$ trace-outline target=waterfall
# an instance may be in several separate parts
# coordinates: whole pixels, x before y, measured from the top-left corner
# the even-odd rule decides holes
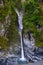
[[[21,56],[20,60],[25,60],[23,47],[22,36],[23,25],[22,22],[23,16],[23,12],[21,10],[19,13],[17,9],[15,9],[16,12],[18,16],[18,18],[19,30],[20,39],[21,47]]]

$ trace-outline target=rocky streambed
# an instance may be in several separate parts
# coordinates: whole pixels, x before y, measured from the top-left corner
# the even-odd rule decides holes
[[[1,53],[0,51],[0,65],[19,65],[18,62],[18,61],[20,57],[20,46],[19,46],[17,47],[16,47],[18,51],[18,53],[14,54],[12,53],[11,55],[9,52],[5,54],[4,52]],[[40,65],[42,64],[43,65],[42,62],[43,64],[43,55],[39,54],[40,53],[35,53],[35,50],[34,52],[30,50],[32,49],[29,49],[29,48],[25,46],[24,49],[25,57],[27,60],[27,64],[30,65],[37,65],[35,64]],[[19,51],[18,49],[19,47]],[[23,63],[23,65],[24,65],[24,64]]]
[[[18,65],[18,60],[19,60],[19,58],[21,57],[21,47],[19,45],[14,47],[12,51],[12,48],[10,47],[10,50],[7,51],[6,53],[5,51],[0,52],[0,65]],[[28,63],[31,65],[33,64],[33,65],[35,65],[35,64],[33,64],[33,63],[36,63],[39,62],[43,60],[43,54],[42,53],[43,53],[43,51],[41,50],[41,48],[38,48],[37,51],[34,46],[33,47],[30,45],[30,42],[28,41],[26,43],[28,43],[28,44],[26,44],[24,43],[24,54],[26,59],[27,59],[27,63]],[[43,48],[42,48],[43,49]],[[15,50],[15,51],[14,51]],[[32,64],[31,64],[32,63]]]

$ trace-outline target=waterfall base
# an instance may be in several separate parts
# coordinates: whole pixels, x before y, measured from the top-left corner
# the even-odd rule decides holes
[[[23,64],[27,63],[28,62],[26,58],[19,58],[18,63]]]

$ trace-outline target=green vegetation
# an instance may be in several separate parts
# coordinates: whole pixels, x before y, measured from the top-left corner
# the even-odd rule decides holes
[[[0,7],[0,23],[3,24],[5,30],[5,34],[2,36],[0,36],[0,47],[1,45],[3,49],[7,48],[7,46],[8,46],[10,42],[14,42],[14,43],[18,41],[15,39],[19,38],[18,30],[17,25],[18,20],[17,15],[15,12],[15,8],[17,8],[19,11],[22,10],[24,11],[23,21],[24,29],[24,33],[30,31],[34,32],[33,33],[33,35],[36,41],[36,45],[39,46],[43,46],[43,3],[42,2],[38,2],[35,0],[26,0],[25,2],[21,3],[21,0],[2,0],[3,2],[3,6]],[[9,14],[9,16],[6,20],[6,18]],[[10,17],[10,21],[9,23],[9,19]],[[0,29],[1,31],[1,27],[0,25]],[[7,24],[6,22],[7,19]],[[5,40],[5,38],[6,38],[6,39]]]
[[[33,33],[34,38],[35,37],[37,47],[38,46],[43,46],[43,32],[42,34],[43,30],[42,28],[43,26],[43,7],[42,9],[43,5],[40,5],[43,3],[33,2],[29,2],[29,3],[25,5],[25,12],[23,21],[24,27],[24,31],[29,32],[27,31],[32,31]],[[38,25],[38,29],[37,27]],[[41,28],[41,32],[40,30]]]
[[[2,38],[0,35],[0,45],[3,50],[6,50],[9,44],[8,45],[8,41],[6,37],[2,36]]]

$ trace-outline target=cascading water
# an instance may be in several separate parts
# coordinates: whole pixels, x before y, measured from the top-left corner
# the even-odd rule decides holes
[[[22,39],[22,35],[23,25],[22,25],[23,13],[21,10],[19,13],[17,9],[15,9],[16,13],[17,13],[18,17],[19,29],[20,40],[21,46],[21,56],[20,61],[26,61],[24,54],[23,46],[22,42],[23,44]]]
[[[18,65],[18,63],[16,64],[17,61],[19,61],[21,63],[21,62],[24,63],[27,62],[27,60],[29,61],[30,59],[32,62],[37,62],[37,60],[42,60],[42,58],[40,58],[40,56],[34,55],[33,49],[32,49],[34,47],[34,39],[32,38],[32,40],[30,41],[28,40],[28,38],[24,38],[22,42],[22,31],[23,31],[23,24],[22,24],[22,20],[23,20],[23,12],[22,11],[18,12],[18,10],[17,9],[15,9],[16,14],[17,13],[18,16],[18,24],[19,24],[19,35],[20,35],[20,43],[21,43],[21,47],[19,49],[21,48],[21,58],[19,58],[20,56],[19,55],[11,54],[8,52],[8,54],[5,56],[1,58],[1,62],[0,63],[1,65]],[[24,41],[24,45],[25,45],[24,50],[23,50],[23,41]],[[23,3],[25,0],[21,0],[21,3]],[[12,48],[10,48],[10,52],[12,52]],[[3,33],[4,29],[2,30],[2,33]],[[24,52],[25,52],[25,56],[24,56]],[[18,58],[20,59],[18,60]],[[7,23],[7,21],[6,22]],[[31,36],[31,37],[33,37]],[[27,58],[27,60],[26,59]],[[10,22],[9,22],[10,23]],[[2,27],[3,28],[3,27]],[[42,57],[42,56],[41,56]],[[26,57],[26,58],[25,58]]]

